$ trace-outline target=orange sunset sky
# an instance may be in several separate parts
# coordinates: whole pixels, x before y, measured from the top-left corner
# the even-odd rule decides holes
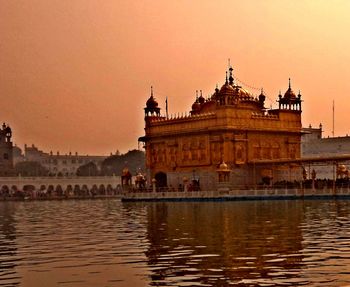
[[[117,150],[124,152],[137,147],[137,138],[144,133],[143,109],[153,84],[156,98],[165,113],[165,98],[168,97],[169,113],[188,112],[195,97],[195,91],[202,89],[205,97],[213,92],[217,83],[221,86],[224,81],[228,57],[234,69],[234,75],[248,85],[259,88],[263,87],[268,97],[267,106],[274,105],[280,89],[284,93],[288,86],[288,77],[292,79],[292,87],[296,94],[300,88],[303,99],[303,126],[323,124],[325,137],[332,134],[332,101],[335,100],[335,136],[348,134],[350,126],[350,39],[349,35],[350,21],[350,1],[325,0],[303,1],[266,0],[246,1],[193,1],[43,0],[0,0],[0,86],[1,108],[0,120],[9,123],[13,130],[13,141],[19,146],[34,143],[45,151],[78,152],[84,154],[108,154]],[[260,91],[245,87],[255,95]]]

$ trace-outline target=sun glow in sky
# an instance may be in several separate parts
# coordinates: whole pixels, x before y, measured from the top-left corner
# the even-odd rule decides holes
[[[212,94],[217,83],[222,86],[229,57],[236,77],[248,85],[256,88],[245,87],[255,95],[262,86],[269,99],[266,106],[274,105],[280,89],[283,94],[288,86],[288,77],[292,82],[292,88],[297,93],[300,89],[303,101],[303,126],[323,124],[325,137],[332,134],[332,101],[335,100],[335,136],[345,135],[349,132],[350,86],[350,38],[348,34],[350,26],[350,1],[286,1],[282,0],[250,1],[181,1],[49,0],[14,1],[4,0],[0,2],[0,73],[1,121],[8,122],[13,129],[15,143],[20,146],[34,143],[46,151],[77,152],[92,154],[108,154],[118,149],[123,152],[137,147],[137,138],[144,134],[143,109],[153,84],[155,96],[161,107],[165,111],[165,98],[169,97],[169,113],[188,112],[195,98],[195,90],[202,90],[205,96]]]

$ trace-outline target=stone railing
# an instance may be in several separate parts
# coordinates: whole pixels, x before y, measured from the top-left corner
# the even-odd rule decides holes
[[[21,190],[26,186],[32,186],[36,189],[45,189],[52,185],[55,189],[59,185],[62,189],[66,189],[69,186],[75,187],[76,185],[81,187],[84,185],[90,189],[94,186],[98,187],[103,186],[105,187],[110,186],[114,188],[121,184],[121,176],[107,176],[85,177],[80,177],[76,176],[72,177],[23,177],[19,176],[17,177],[0,177],[0,190],[4,187],[11,189],[12,187],[16,187],[16,189]]]
[[[165,200],[174,201],[199,200],[225,200],[270,199],[284,198],[287,199],[297,198],[334,197],[350,197],[350,188],[340,188],[332,189],[328,188],[320,189],[303,189],[297,188],[291,189],[283,188],[279,189],[273,188],[268,188],[264,189],[242,189],[226,190],[204,191],[178,192],[180,191],[168,192],[124,192],[121,197],[123,201],[167,201]]]

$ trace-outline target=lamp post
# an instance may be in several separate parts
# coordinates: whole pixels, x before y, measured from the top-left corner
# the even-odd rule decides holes
[[[183,177],[184,192],[187,192],[188,190],[188,185],[187,187],[188,182],[188,178],[187,177]]]
[[[194,191],[197,191],[198,187],[199,189],[199,184],[197,179],[196,176],[196,171],[197,170],[193,169],[192,183],[192,187]]]
[[[152,178],[152,191],[155,192],[156,192],[156,179],[154,178]]]

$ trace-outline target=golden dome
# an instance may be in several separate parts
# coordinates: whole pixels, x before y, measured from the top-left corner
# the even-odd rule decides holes
[[[227,169],[228,168],[227,164],[223,162],[223,163],[220,164],[220,169]]]
[[[339,167],[337,169],[340,171],[346,171],[347,169],[346,165],[342,164],[337,166]]]
[[[221,88],[220,91],[221,94],[226,94],[228,93],[233,94],[234,92],[234,91],[233,87],[226,82]]]
[[[245,97],[249,97],[252,95],[249,92],[240,86],[234,86],[235,90],[235,92],[240,98]]]
[[[228,169],[228,165],[223,161],[219,166],[219,170],[223,171],[227,171]]]

